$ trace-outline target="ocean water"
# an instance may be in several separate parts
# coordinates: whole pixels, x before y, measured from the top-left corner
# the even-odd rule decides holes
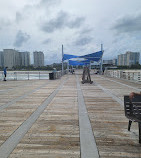
[[[32,80],[45,79],[49,79],[49,73],[53,71],[7,71],[7,75],[6,79],[9,80]],[[0,80],[4,80],[2,79],[4,78],[3,71],[0,71]]]

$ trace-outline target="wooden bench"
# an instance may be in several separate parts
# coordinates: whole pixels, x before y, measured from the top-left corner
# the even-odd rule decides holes
[[[130,96],[124,96],[124,104],[125,116],[129,119],[128,130],[129,132],[130,130],[130,129],[132,122],[133,121],[138,123],[139,131],[139,143],[141,143],[141,96],[135,96],[132,100],[132,102],[129,97]]]

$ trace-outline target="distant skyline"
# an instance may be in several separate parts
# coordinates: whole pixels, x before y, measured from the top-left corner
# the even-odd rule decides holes
[[[108,59],[117,58],[117,54],[118,55],[127,51],[141,52],[141,13],[140,8],[141,4],[141,0],[72,0],[9,0],[0,0],[0,51],[4,49],[14,49],[22,51],[28,51],[32,53],[37,50],[38,51],[43,51],[45,58],[45,64],[51,64],[55,62],[61,62],[61,49],[62,43],[64,46],[64,53],[76,55],[83,55],[99,51],[102,43],[104,47],[104,54],[103,59]]]

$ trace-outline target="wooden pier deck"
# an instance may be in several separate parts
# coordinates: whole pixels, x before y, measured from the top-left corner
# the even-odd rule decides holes
[[[123,99],[123,95],[127,95],[132,91],[139,92],[141,88],[141,84],[133,83],[121,80],[119,80],[98,75],[92,75],[93,84],[81,84],[81,75],[77,74],[73,75],[66,75],[57,80],[37,80],[0,82],[0,158],[81,158],[121,158],[141,158],[141,144],[138,143],[138,124],[133,122],[130,133],[127,129],[128,121],[124,114]]]

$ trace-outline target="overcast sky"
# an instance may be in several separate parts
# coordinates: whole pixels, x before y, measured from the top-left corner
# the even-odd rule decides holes
[[[45,64],[50,64],[54,62],[61,62],[61,45],[64,44],[64,53],[68,54],[79,55],[83,55],[92,53],[100,50],[101,43],[103,43],[104,51],[103,59],[110,59],[117,58],[117,55],[129,51],[141,52],[141,0],[0,0],[0,50],[8,48],[14,49],[22,51],[28,51],[32,54],[35,50],[39,51],[43,51],[45,55]]]

